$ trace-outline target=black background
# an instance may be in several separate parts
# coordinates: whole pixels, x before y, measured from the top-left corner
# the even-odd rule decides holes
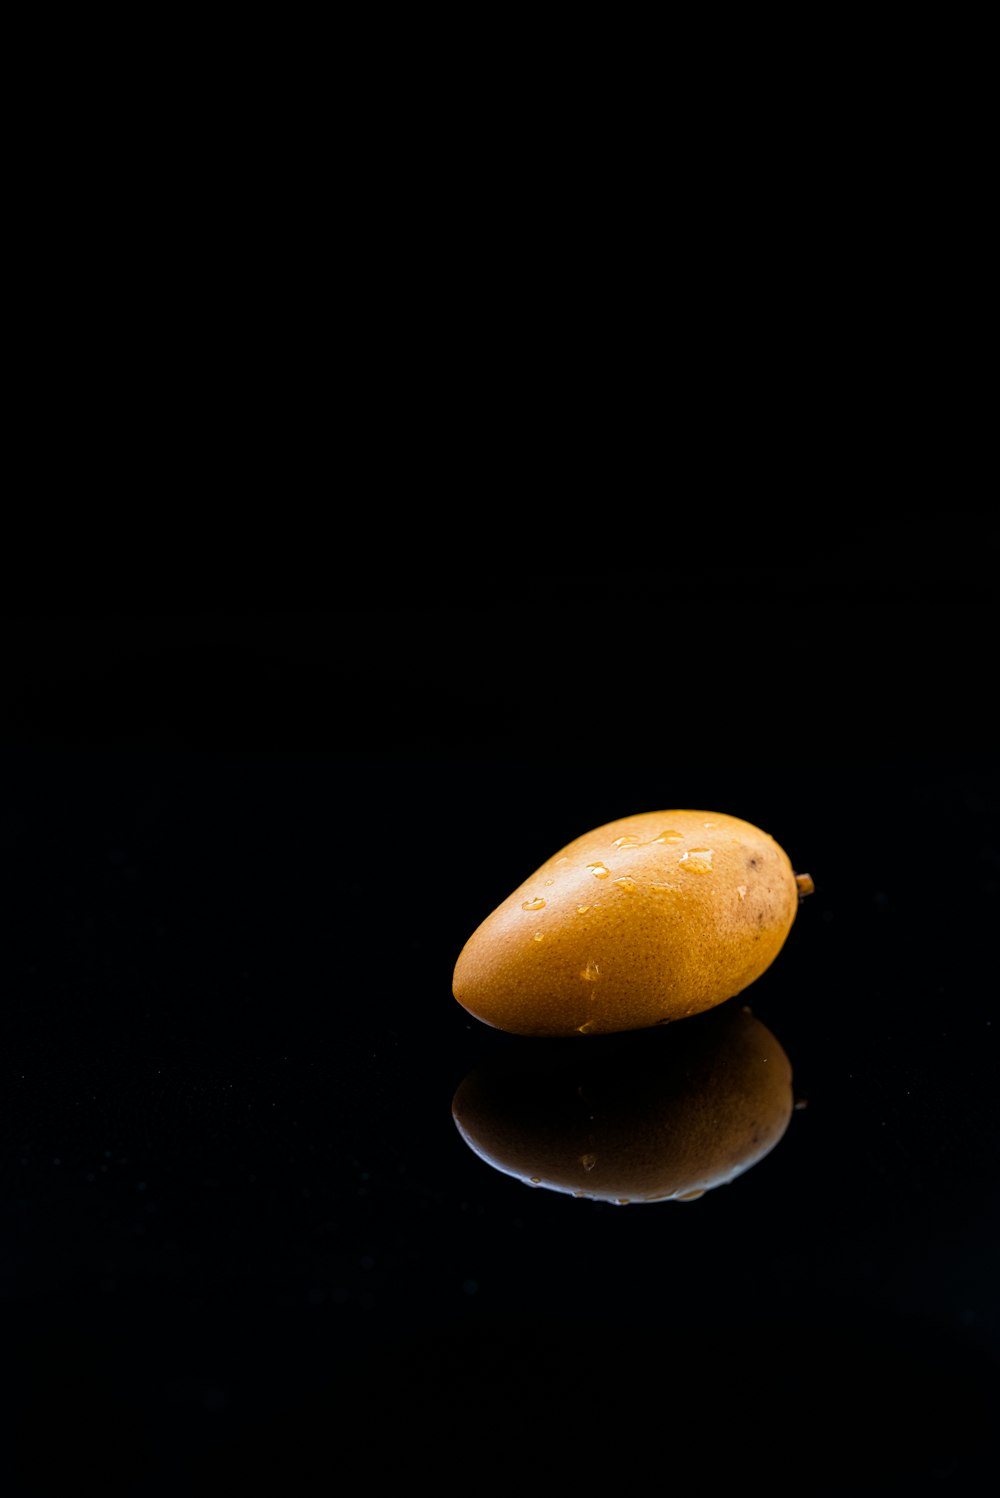
[[[702,540],[618,553],[598,543],[582,568],[482,575],[483,559],[396,574],[346,551],[313,605],[248,589],[253,606],[179,606],[171,595],[47,607],[24,589],[3,617],[0,1304],[9,1492],[67,1492],[67,1474],[85,1474],[109,1494],[321,1490],[389,1478],[486,1487],[592,1480],[628,1490],[667,1480],[699,1492],[752,1476],[809,1493],[978,1492],[995,1463],[998,1326],[996,911],[1000,882],[1000,783],[990,718],[995,690],[994,527],[972,514],[950,519],[947,537],[916,517],[822,525],[789,556]],[[694,1202],[613,1206],[530,1189],[473,1155],[450,1118],[453,1093],[471,1068],[517,1042],[473,1021],[449,992],[457,951],[480,920],[544,858],[585,829],[631,812],[687,806],[742,815],[772,833],[816,884],[778,961],[744,997],[791,1057],[798,1108],[777,1148],[742,1177]]]

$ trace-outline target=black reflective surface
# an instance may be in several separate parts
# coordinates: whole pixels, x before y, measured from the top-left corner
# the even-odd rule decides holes
[[[971,665],[937,660],[923,594],[902,599],[922,650],[844,643],[847,618],[900,619],[869,591],[809,595],[813,626],[775,678],[766,648],[742,650],[736,678],[705,674],[738,624],[734,605],[699,655],[654,673],[650,646],[615,665],[559,588],[511,633],[506,607],[341,609],[313,616],[51,617],[7,621],[2,811],[3,987],[0,1059],[0,1339],[10,1492],[69,1493],[67,1474],[84,1470],[105,1493],[353,1491],[384,1479],[506,1491],[516,1486],[714,1492],[749,1479],[811,1493],[980,1493],[997,1456],[998,1088],[995,956],[1000,868],[999,782]],[[678,805],[733,812],[768,829],[816,882],[776,963],[750,990],[687,1029],[566,1046],[507,1037],[476,1023],[450,996],[450,974],[462,942],[501,898],[564,841],[617,815]],[[757,1110],[745,1053],[727,1055],[749,1024],[791,1079]],[[622,612],[622,636],[651,624]]]

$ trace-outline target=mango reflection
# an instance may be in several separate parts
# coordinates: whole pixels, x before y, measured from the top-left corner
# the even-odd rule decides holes
[[[454,1094],[452,1112],[457,1129],[473,1151],[494,1168],[531,1185],[580,1197],[620,1204],[694,1199],[737,1178],[769,1153],[783,1137],[793,1110],[792,1067],[780,1044],[748,1007],[732,1003],[664,1028],[600,1037],[583,1044],[574,1039],[535,1039],[512,1042],[467,1075]]]

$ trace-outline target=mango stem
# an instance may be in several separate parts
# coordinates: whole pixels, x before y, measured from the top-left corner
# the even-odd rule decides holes
[[[808,895],[814,892],[815,888],[814,882],[812,878],[808,873],[794,875],[800,901]]]

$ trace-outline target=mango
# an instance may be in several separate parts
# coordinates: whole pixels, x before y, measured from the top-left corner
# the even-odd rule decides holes
[[[699,1014],[743,992],[771,966],[786,941],[803,897],[814,889],[810,875],[796,873],[786,852],[771,835],[742,818],[722,813],[684,809],[640,813],[597,826],[556,851],[503,900],[472,933],[458,955],[453,974],[453,996],[464,1009],[485,1024],[510,1033],[542,1037],[588,1036],[649,1028]]]

